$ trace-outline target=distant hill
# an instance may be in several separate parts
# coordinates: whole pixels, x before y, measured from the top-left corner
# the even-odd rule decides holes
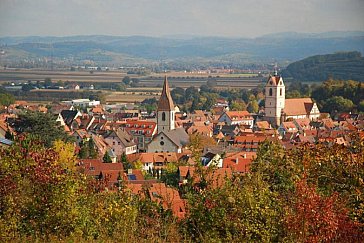
[[[282,75],[285,77],[300,81],[324,81],[331,77],[331,78],[336,79],[349,80],[364,81],[364,59],[360,52],[341,52],[337,53],[324,55],[318,55],[306,58],[302,60],[289,64],[286,69],[282,70]]]
[[[106,64],[122,65],[126,62],[135,63],[152,64],[158,62],[203,66],[213,65],[217,63],[232,67],[246,64],[259,63],[271,64],[277,62],[283,66],[311,55],[331,53],[341,51],[356,51],[364,53],[364,32],[334,32],[310,34],[290,32],[268,35],[256,38],[236,38],[185,36],[156,37],[136,36],[109,36],[95,35],[91,36],[41,37],[36,36],[22,37],[6,37],[0,38],[0,48],[11,55],[3,55],[0,60],[6,63],[10,57],[12,61],[16,60],[48,58],[58,59],[65,63],[80,64],[91,61],[101,65]]]

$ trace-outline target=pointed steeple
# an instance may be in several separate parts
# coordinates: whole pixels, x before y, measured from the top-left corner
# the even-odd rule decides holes
[[[168,76],[165,76],[163,88],[160,99],[159,98],[158,111],[172,111],[174,110],[174,106],[172,98],[170,93],[169,88],[167,77]]]

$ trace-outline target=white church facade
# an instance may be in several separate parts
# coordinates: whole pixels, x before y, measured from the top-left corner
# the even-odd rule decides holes
[[[282,77],[276,74],[269,77],[265,87],[265,120],[269,122],[274,126],[278,126],[284,121],[291,119],[308,118],[311,120],[316,120],[320,116],[320,112],[315,102],[313,102],[311,98],[303,98],[285,99],[285,85]]]
[[[183,148],[189,143],[189,136],[183,128],[175,128],[175,109],[169,88],[167,77],[165,77],[163,88],[160,99],[159,100],[157,114],[157,133],[147,147],[147,152],[157,153],[158,152],[172,152],[181,153]]]

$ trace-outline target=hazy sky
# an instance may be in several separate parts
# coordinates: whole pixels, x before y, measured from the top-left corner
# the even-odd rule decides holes
[[[188,35],[203,35],[245,37],[253,37],[270,33],[290,31],[303,32],[316,32],[358,30],[364,31],[364,0],[212,0],[0,0],[0,36],[49,35],[60,36],[94,34],[117,35],[140,35],[157,36],[183,34]]]

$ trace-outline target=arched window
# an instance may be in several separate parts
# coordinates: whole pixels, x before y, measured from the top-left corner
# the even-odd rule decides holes
[[[166,115],[164,111],[162,114],[162,121],[165,121],[166,119]]]
[[[282,96],[282,88],[280,88],[280,96]]]
[[[272,96],[272,88],[270,88],[269,91],[269,96]]]

